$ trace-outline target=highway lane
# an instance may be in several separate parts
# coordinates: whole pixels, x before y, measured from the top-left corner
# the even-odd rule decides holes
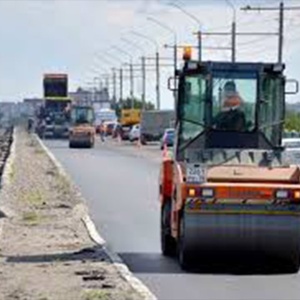
[[[162,257],[160,253],[159,238],[158,172],[159,168],[159,151],[149,149],[145,150],[127,146],[108,146],[97,143],[96,149],[68,149],[66,141],[46,141],[47,145],[69,173],[87,200],[90,211],[99,231],[113,250],[119,253],[130,268],[152,291],[160,299],[188,300],[209,299],[300,299],[300,274],[280,274],[262,275],[253,274],[233,275],[230,269],[216,269],[200,270],[194,273],[186,273],[181,271],[175,260]]]

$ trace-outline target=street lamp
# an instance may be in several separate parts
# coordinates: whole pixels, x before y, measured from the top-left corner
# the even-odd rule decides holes
[[[135,35],[145,39],[152,43],[155,47],[156,51],[155,55],[156,67],[156,102],[157,110],[160,110],[160,77],[159,54],[159,45],[156,40],[148,36],[141,33],[135,31],[131,31],[131,33]]]
[[[115,60],[119,61],[120,63],[124,63],[123,62],[118,56],[114,55],[109,51],[105,51],[107,52],[103,52],[103,54],[96,54],[98,55],[102,55],[98,58],[103,59],[105,59],[108,60],[104,57],[107,56],[108,56]]]
[[[152,22],[165,29],[173,34],[174,42],[174,75],[176,74],[177,64],[177,35],[175,31],[172,28],[158,20],[154,18],[149,16],[148,18],[147,16],[147,20]]]
[[[233,12],[233,20],[236,21],[236,16],[237,12],[236,8],[231,1],[232,0],[225,0],[228,5],[232,8]]]
[[[198,60],[201,61],[202,59],[202,40],[201,29],[203,26],[202,22],[195,16],[177,4],[172,2],[168,4],[176,8],[196,22],[199,28],[198,31]]]
[[[133,42],[129,39],[125,38],[122,37],[121,40],[130,45],[133,47],[137,48],[138,49],[143,53],[144,53],[144,51],[143,47],[142,47],[139,45]]]
[[[123,71],[122,66],[119,67],[119,100],[121,104],[123,97]],[[107,56],[108,56],[114,60],[117,60],[122,65],[123,61],[116,55],[112,54],[111,52],[107,51],[99,57],[102,60],[110,61],[105,58]],[[117,69],[114,64],[113,69],[113,93],[116,94],[116,87],[115,70]],[[111,63],[110,64],[111,66]]]
[[[131,33],[135,35],[145,39],[152,43],[155,46],[157,53],[158,51],[159,46],[156,40],[152,38],[147,35],[145,35],[139,32],[131,30],[130,33]]]
[[[109,78],[110,74],[107,72],[109,72],[107,67],[103,68],[103,66],[101,66],[101,69],[106,72],[104,74],[100,74],[98,69],[94,67],[90,69],[92,72],[97,74],[98,76],[94,78],[98,78],[99,82],[99,89],[102,90],[103,88],[103,81],[105,82],[104,86],[106,87],[109,92]],[[107,62],[109,61],[103,60],[102,63],[106,63],[105,64],[110,66],[111,64]],[[95,81],[94,79],[94,84],[96,85]]]
[[[110,47],[128,56],[132,62],[133,57],[130,53],[124,50],[117,46],[112,46]]]

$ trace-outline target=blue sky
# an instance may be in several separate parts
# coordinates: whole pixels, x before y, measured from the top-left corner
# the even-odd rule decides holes
[[[143,53],[153,57],[155,49],[152,44],[130,33],[133,29],[155,39],[161,46],[159,50],[164,57],[172,57],[172,52],[163,48],[162,45],[173,41],[172,35],[167,31],[147,20],[147,16],[153,16],[175,30],[180,44],[196,44],[195,37],[192,33],[198,29],[197,23],[169,4],[171,0],[101,0],[90,1],[70,0],[17,0],[1,0],[0,5],[0,35],[1,39],[0,56],[0,101],[20,101],[25,97],[42,96],[42,74],[48,72],[68,72],[70,80],[70,86],[72,90],[80,85],[85,86],[96,76],[110,71],[110,67],[120,67],[120,63],[128,61],[128,56],[113,49],[114,44],[134,56],[136,63]],[[229,30],[232,17],[232,10],[225,0],[172,0],[177,4],[201,19],[203,30],[211,31],[215,29]],[[277,5],[279,1],[269,0],[231,0],[237,9],[238,31],[276,31],[277,25],[277,12],[245,13],[238,9],[247,4],[256,5]],[[286,11],[284,60],[287,64],[287,76],[300,79],[300,11]],[[238,42],[238,60],[275,61],[277,53],[277,38],[239,37]],[[165,67],[162,71],[161,83],[162,107],[172,107],[172,95],[167,89],[167,78],[172,74],[172,68]],[[210,51],[203,52],[204,59],[230,60],[229,51]],[[147,81],[147,96],[151,101],[155,101],[154,84],[155,80],[154,73],[150,72]],[[204,38],[204,46],[229,45],[228,38]],[[123,36],[143,48],[143,52],[121,40]],[[135,95],[141,95],[141,83],[138,77],[135,83]],[[286,1],[286,5],[300,5],[300,1]],[[128,81],[126,81],[124,95],[128,94]]]

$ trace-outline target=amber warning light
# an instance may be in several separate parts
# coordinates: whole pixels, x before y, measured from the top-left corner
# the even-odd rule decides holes
[[[185,46],[183,50],[183,60],[191,60],[192,56],[192,47],[190,46]]]

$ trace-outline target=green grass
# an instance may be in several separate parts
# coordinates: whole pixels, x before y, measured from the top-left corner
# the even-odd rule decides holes
[[[16,176],[16,168],[14,162],[13,164],[12,162],[11,167],[9,174],[9,178],[10,182],[13,182]]]
[[[71,189],[71,184],[69,180],[64,175],[60,175],[60,173],[57,178],[57,180],[58,190],[64,193],[69,193]]]
[[[87,290],[89,291],[85,291],[83,296],[83,300],[108,300],[112,299],[111,296],[111,294],[109,292],[101,290]]]
[[[29,191],[21,195],[21,201],[35,206],[39,206],[43,204],[45,201],[44,197],[41,191],[39,190],[31,190],[33,191]]]
[[[27,211],[29,212],[24,212],[22,217],[23,221],[24,221],[30,225],[37,225],[39,223],[40,219],[37,213],[33,211]]]
[[[43,149],[39,147],[36,147],[34,151],[34,153],[40,155],[44,155],[45,153]]]
[[[49,300],[49,298],[47,297],[42,297],[37,300]]]

